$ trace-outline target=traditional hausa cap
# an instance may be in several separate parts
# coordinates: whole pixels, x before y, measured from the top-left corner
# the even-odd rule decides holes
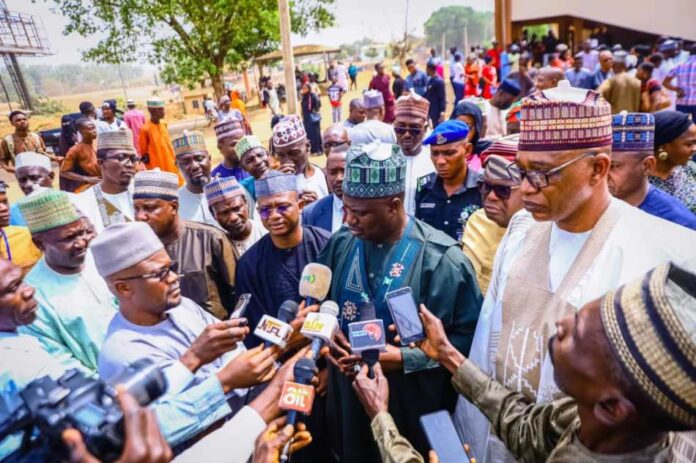
[[[375,141],[369,144],[357,145],[352,145],[348,151],[344,178],[342,188],[344,194],[352,197],[363,198],[377,198],[393,196],[405,192],[406,161],[398,146]]]
[[[129,268],[145,260],[164,249],[163,244],[147,223],[138,221],[113,224],[103,230],[91,243],[90,248],[99,274],[105,278]]]

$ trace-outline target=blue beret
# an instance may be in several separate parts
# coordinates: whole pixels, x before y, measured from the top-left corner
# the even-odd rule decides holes
[[[447,120],[436,127],[433,131],[423,142],[424,145],[442,145],[456,142],[467,138],[470,130],[467,124],[458,120]]]
[[[500,85],[499,89],[504,91],[514,96],[518,96],[520,94],[521,90],[519,83],[516,79],[506,78]]]

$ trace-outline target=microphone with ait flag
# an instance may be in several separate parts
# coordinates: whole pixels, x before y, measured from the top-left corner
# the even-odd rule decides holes
[[[368,378],[374,379],[374,373],[373,368],[379,359],[379,353],[386,350],[386,334],[384,330],[384,324],[382,320],[376,318],[376,313],[374,305],[371,301],[367,300],[358,304],[361,321],[351,323],[348,325],[349,337],[352,353],[360,354],[364,363],[368,365]]]
[[[306,306],[319,303],[325,299],[330,289],[332,276],[332,272],[330,268],[324,265],[315,263],[309,263],[304,268],[300,280],[299,289],[299,293],[305,300]]]
[[[301,334],[312,340],[311,353],[311,358],[316,361],[319,356],[319,351],[324,344],[330,344],[338,328],[338,322],[337,317],[339,310],[338,305],[332,301],[326,301],[321,304],[319,312],[308,313],[301,329]]]
[[[266,314],[261,318],[254,331],[254,335],[264,340],[264,347],[269,347],[272,345],[277,345],[282,348],[286,347],[286,343],[293,331],[292,327],[289,323],[294,320],[298,312],[299,307],[297,303],[288,299],[282,303],[279,309],[277,318]]]
[[[280,408],[288,411],[287,418],[287,424],[295,425],[299,414],[307,415],[311,413],[315,392],[314,388],[311,384],[316,369],[315,362],[308,358],[301,358],[296,363],[293,370],[295,382],[285,381],[278,404]],[[284,447],[281,456],[281,461],[287,461],[290,447],[292,439]]]

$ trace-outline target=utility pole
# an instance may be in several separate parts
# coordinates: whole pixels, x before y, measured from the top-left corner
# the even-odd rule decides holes
[[[295,78],[294,74],[295,66],[291,38],[290,15],[288,0],[278,0],[281,40],[281,47],[283,58],[284,75],[286,91],[287,105],[287,114],[297,114],[297,90],[295,84]]]
[[[446,59],[446,46],[445,41],[446,37],[446,33],[444,33],[442,34],[441,43],[441,56],[444,64],[444,60]]]

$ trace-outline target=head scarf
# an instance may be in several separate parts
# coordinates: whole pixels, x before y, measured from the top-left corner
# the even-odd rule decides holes
[[[473,146],[473,154],[479,154],[489,147],[492,142],[488,140],[480,140],[480,135],[483,129],[483,118],[481,109],[476,105],[468,101],[460,101],[454,108],[450,117],[450,119],[455,119],[460,116],[469,115],[474,118],[475,126],[475,133],[472,137],[471,142]]]
[[[655,125],[655,148],[672,141],[680,136],[689,129],[693,122],[687,114],[677,111],[665,110],[654,113]]]

